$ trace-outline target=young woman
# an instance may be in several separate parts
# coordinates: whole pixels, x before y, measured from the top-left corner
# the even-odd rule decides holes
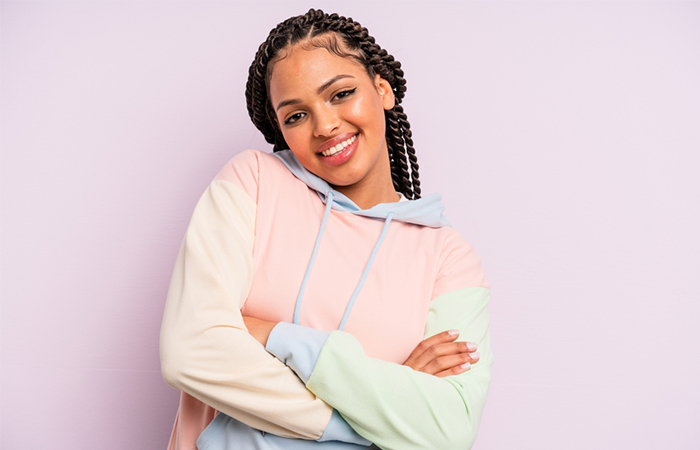
[[[246,92],[250,117],[274,148],[273,154],[250,150],[237,155],[222,169],[198,203],[179,254],[170,287],[161,334],[161,358],[165,381],[183,392],[170,445],[170,449],[227,449],[362,448],[373,444],[384,449],[468,449],[474,441],[488,390],[492,360],[488,328],[489,286],[473,248],[445,221],[438,194],[422,198],[409,123],[400,104],[406,89],[400,65],[353,19],[312,11],[279,24],[260,47],[251,66]]]

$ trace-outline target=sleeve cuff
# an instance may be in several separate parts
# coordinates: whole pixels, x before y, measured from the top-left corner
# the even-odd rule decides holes
[[[311,375],[318,359],[320,353],[331,332],[318,330],[298,325],[281,322],[274,327],[269,336],[267,341],[266,350],[279,359],[289,367],[306,383]]]

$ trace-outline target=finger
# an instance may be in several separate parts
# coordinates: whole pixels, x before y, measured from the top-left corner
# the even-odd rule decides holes
[[[463,364],[457,365],[454,366],[442,371],[435,374],[434,375],[438,377],[443,377],[460,374],[470,370],[474,363],[478,362],[480,356],[478,352],[474,352],[470,354],[471,362],[467,362]]]
[[[429,348],[440,343],[451,342],[459,337],[459,330],[449,330],[437,334],[422,341],[413,351],[409,356],[404,365],[412,365],[413,362]]]
[[[475,352],[471,353],[463,353],[436,358],[431,361],[423,367],[419,369],[419,371],[430,374],[436,374],[446,370],[461,366],[467,363],[472,364],[476,363],[479,358],[479,354]]]
[[[468,371],[472,368],[470,363],[464,363],[464,364],[450,368],[441,372],[434,374],[437,377],[441,377],[441,378],[454,375],[458,375]]]
[[[451,343],[444,343],[433,346],[429,348],[422,354],[416,358],[413,364],[414,367],[419,369],[429,364],[433,364],[436,359],[451,355],[467,355],[471,353],[476,349],[476,345],[474,343],[462,342],[453,342]]]
[[[456,355],[469,352],[464,342],[449,342],[447,343],[441,343],[429,347],[421,354],[416,357],[413,363],[414,367],[420,369],[433,361],[437,358],[449,355]]]

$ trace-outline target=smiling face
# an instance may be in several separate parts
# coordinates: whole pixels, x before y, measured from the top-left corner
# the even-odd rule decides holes
[[[384,109],[391,109],[395,102],[390,84],[378,75],[371,79],[363,66],[351,57],[336,56],[324,48],[305,49],[299,45],[287,50],[286,56],[273,64],[269,84],[269,95],[278,125],[290,149],[306,169],[323,179],[364,208],[382,202],[396,201],[398,197],[393,187],[386,141]]]

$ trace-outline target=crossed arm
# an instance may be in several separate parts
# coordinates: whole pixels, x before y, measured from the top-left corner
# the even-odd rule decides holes
[[[414,370],[439,377],[461,374],[469,370],[472,364],[477,362],[480,356],[477,350],[477,344],[473,342],[456,342],[459,335],[459,330],[447,330],[425,339],[416,347],[403,364]],[[249,333],[264,346],[267,346],[268,337],[278,322],[271,322],[249,316],[243,316],[243,320]]]
[[[215,181],[198,204],[178,257],[168,297],[161,336],[161,358],[164,377],[168,383],[249,426],[280,436],[315,440],[323,436],[335,408],[360,435],[384,448],[463,448],[473,442],[488,388],[492,358],[488,336],[488,289],[469,288],[433,299],[425,336],[430,338],[415,350],[404,366],[367,357],[358,342],[346,332],[334,332],[308,342],[300,340],[296,343],[314,356],[312,369],[282,363],[290,355],[278,354],[274,358],[249,333],[240,311],[250,286],[252,275],[252,249],[254,237],[255,203],[240,187],[225,181]],[[444,332],[459,329],[461,339],[477,343],[482,359],[467,371],[461,365],[476,360],[464,342],[455,342],[456,336]],[[461,372],[449,377],[444,371]]]
[[[469,449],[475,440],[490,381],[490,370],[493,359],[488,332],[488,288],[466,288],[445,294],[432,301],[425,336],[432,336],[433,342],[449,339],[449,332],[443,333],[446,324],[454,324],[448,330],[456,329],[477,343],[482,353],[480,361],[469,370],[458,375],[438,377],[401,365],[366,356],[359,342],[349,333],[339,331],[327,332],[285,323],[277,324],[270,333],[266,348],[297,373],[308,389],[337,410],[350,426],[366,439],[385,449]],[[434,358],[419,349],[414,355],[416,361],[436,361],[443,357]],[[431,338],[423,342],[428,349]],[[439,364],[435,370],[441,371]]]

